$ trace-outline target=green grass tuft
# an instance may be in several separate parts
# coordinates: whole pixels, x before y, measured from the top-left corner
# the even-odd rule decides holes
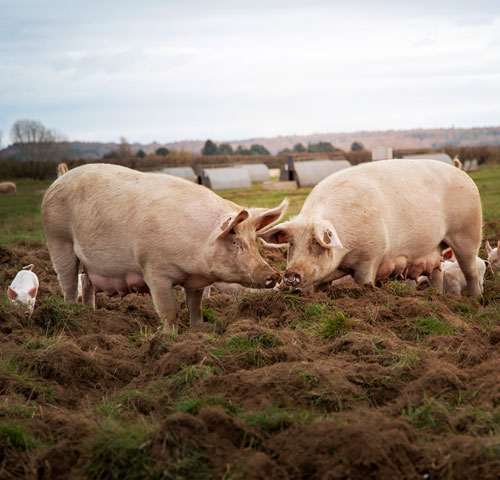
[[[454,332],[455,329],[445,321],[440,319],[433,315],[421,316],[419,315],[414,321],[414,325],[406,329],[402,337],[406,340],[419,341],[429,335],[446,335]]]
[[[101,424],[90,438],[85,448],[85,453],[81,460],[80,465],[82,472],[92,479],[129,480],[138,480],[149,477],[149,473],[155,462],[150,454],[150,445],[148,438],[152,430],[151,425],[141,422],[130,424],[119,423],[111,420],[107,420]]]
[[[7,419],[0,421],[0,451],[6,447],[10,447],[19,450],[32,450],[38,447],[38,443],[18,420]]]

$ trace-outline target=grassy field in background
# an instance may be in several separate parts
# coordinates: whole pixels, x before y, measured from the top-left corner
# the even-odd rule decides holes
[[[51,185],[50,181],[23,180],[17,182],[18,193],[14,195],[6,195],[0,196],[0,244],[12,244],[20,240],[45,241],[41,221],[40,208],[44,192]],[[254,184],[250,190],[234,190],[218,191],[217,193],[227,199],[248,207],[273,207],[278,205],[284,198],[288,198],[290,203],[286,219],[298,213],[311,188],[306,188],[288,191],[262,191],[260,184]],[[483,205],[483,215],[485,223],[484,238],[490,238],[496,234],[495,225],[491,226],[487,223],[500,219],[500,166],[485,166],[479,171],[471,174],[480,191]]]

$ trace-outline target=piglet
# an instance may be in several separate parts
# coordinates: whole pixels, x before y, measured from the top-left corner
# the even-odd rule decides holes
[[[33,312],[39,285],[39,281],[37,275],[32,270],[34,264],[30,264],[17,273],[14,279],[8,289],[8,297],[11,302],[17,306],[27,318],[30,318]]]
[[[492,248],[489,242],[490,241],[486,241],[485,247],[487,251],[489,264],[490,264],[491,271],[496,274],[500,269],[500,241],[498,241],[497,246],[496,248]]]

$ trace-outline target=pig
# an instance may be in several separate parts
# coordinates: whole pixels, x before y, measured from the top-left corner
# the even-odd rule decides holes
[[[319,183],[311,192],[304,203],[299,215],[286,222],[258,234],[265,242],[273,244],[289,244],[287,266],[283,279],[284,285],[295,288],[321,284],[351,273],[357,284],[373,284],[377,278],[377,273],[387,275],[403,268],[409,278],[416,279],[423,272],[434,267],[431,281],[438,290],[442,292],[442,273],[439,269],[439,259],[442,252],[451,247],[466,278],[472,297],[480,296],[479,277],[475,261],[481,240],[482,212],[478,189],[470,177],[458,168],[433,160],[396,159],[363,164],[334,173]]]
[[[58,164],[57,169],[57,177],[59,177],[68,172],[68,168],[67,164],[63,162],[63,163]]]
[[[18,193],[17,192],[17,188],[15,183],[11,182],[1,182],[0,185],[0,194]]]
[[[30,264],[17,273],[11,284],[8,288],[8,299],[28,318],[30,318],[33,312],[39,285],[39,281],[37,275],[32,270],[34,264]]]
[[[443,262],[443,291],[446,293],[450,293],[459,296],[466,285],[466,280],[457,262]],[[476,257],[476,261],[479,275],[481,294],[484,289],[484,277],[486,269],[486,262],[479,257]]]
[[[489,242],[490,241],[486,241],[485,246],[488,256],[488,260],[491,270],[495,275],[500,269],[500,241],[498,241],[496,248],[492,248]]]
[[[123,296],[133,292],[151,293],[154,305],[166,331],[177,331],[176,308],[173,292],[174,285],[184,286],[191,327],[202,322],[201,301],[204,287],[216,282],[239,283],[249,287],[272,288],[281,276],[264,261],[258,251],[257,236],[278,221],[286,211],[287,200],[274,209],[254,208],[247,209],[223,199],[207,188],[181,178],[163,174],[143,173],[119,166],[106,164],[92,164],[74,168],[57,179],[48,189],[42,203],[42,220],[48,248],[66,303],[77,302],[78,267],[82,264],[86,280],[82,285],[83,304],[95,309],[95,292],[103,291],[110,296],[117,294]]]

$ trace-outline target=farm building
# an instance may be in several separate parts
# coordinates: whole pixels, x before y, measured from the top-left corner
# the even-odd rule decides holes
[[[283,166],[280,173],[280,180],[287,181],[296,180],[298,187],[305,187],[314,186],[329,175],[345,168],[351,167],[350,161],[344,160],[315,160],[294,162],[293,159],[289,158],[288,163]]]
[[[372,161],[384,160],[393,158],[393,151],[392,147],[380,146],[379,146],[372,149]]]
[[[243,168],[233,168],[229,167],[217,168],[205,168],[197,167],[198,178],[198,182],[214,190],[235,189],[243,189],[251,187],[251,179],[247,170]]]
[[[261,183],[270,180],[270,173],[269,169],[266,164],[247,164],[235,165],[236,168],[242,168],[246,170],[249,174],[252,183]]]
[[[159,173],[163,173],[183,178],[192,181],[196,183],[197,177],[194,171],[191,167],[167,167],[159,171]]]
[[[453,165],[453,161],[452,159],[448,154],[444,153],[426,153],[428,154],[407,155],[403,155],[403,158],[408,159],[431,159],[435,160],[452,165]]]

